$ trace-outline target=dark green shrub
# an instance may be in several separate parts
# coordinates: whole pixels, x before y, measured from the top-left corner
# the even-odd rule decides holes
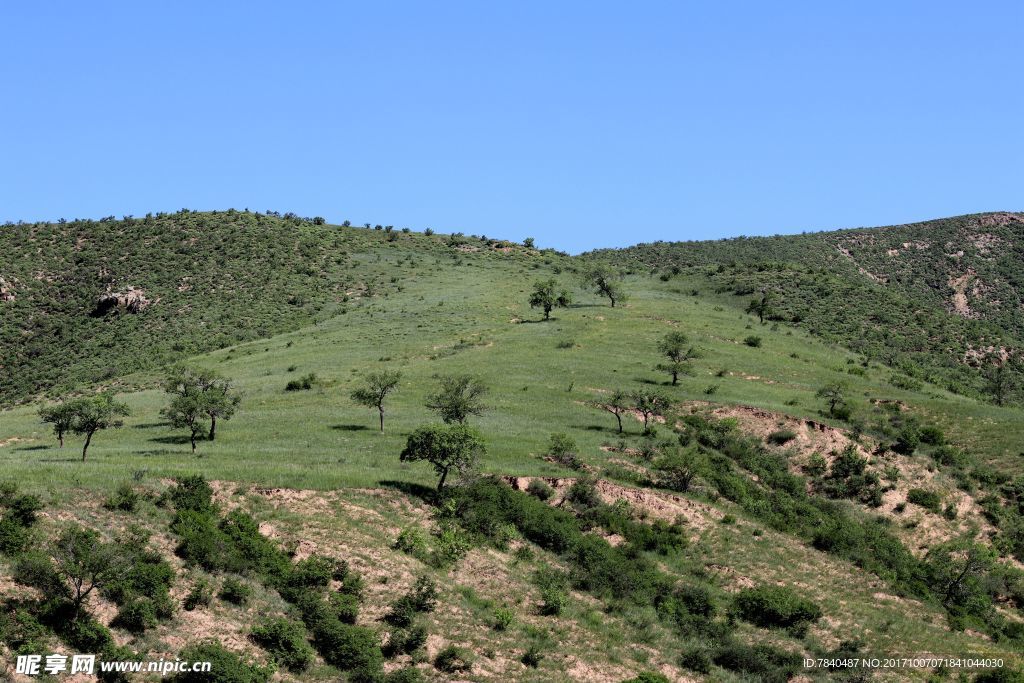
[[[43,594],[49,597],[63,598],[69,596],[69,590],[64,580],[58,573],[54,566],[52,559],[47,555],[38,551],[30,551],[19,556],[13,568],[13,579],[17,583],[39,589]]]
[[[134,490],[129,483],[123,482],[118,487],[112,496],[103,503],[103,507],[109,510],[116,510],[131,513],[136,511],[139,500],[139,496]]]
[[[661,673],[650,671],[643,671],[633,678],[623,681],[623,683],[670,683],[669,679]]]
[[[327,601],[328,611],[336,618],[343,623],[348,624],[355,624],[357,620],[359,611],[360,601],[359,597],[350,593],[343,593],[339,592],[330,594]]]
[[[311,373],[299,379],[291,380],[286,384],[285,390],[289,392],[308,390],[310,390],[318,383],[318,379],[315,373]]]
[[[472,669],[472,659],[468,652],[464,649],[453,645],[449,645],[438,652],[434,660],[434,665],[438,670],[448,673],[466,672]]]
[[[403,529],[396,540],[394,548],[413,556],[421,559],[427,556],[428,551],[426,538],[422,530],[418,527],[413,526]]]
[[[425,645],[428,635],[426,627],[421,624],[415,624],[405,627],[397,628],[391,631],[388,642],[383,649],[385,656],[392,657],[403,653],[408,654],[414,653]]]
[[[56,629],[64,642],[69,646],[75,648],[81,652],[103,652],[114,645],[114,640],[108,628],[92,617],[87,615],[79,615],[78,619],[58,621]]]
[[[911,488],[907,494],[907,500],[908,502],[919,506],[929,511],[937,514],[941,512],[941,498],[937,492],[919,488]]]
[[[25,550],[29,545],[31,538],[31,534],[30,530],[9,516],[5,515],[0,521],[0,552],[12,556],[17,555]]]
[[[178,478],[175,485],[170,489],[167,496],[177,512],[188,510],[198,512],[208,512],[213,508],[212,497],[213,491],[202,475],[192,475],[185,477]]]
[[[534,642],[529,645],[520,659],[521,663],[530,668],[538,668],[541,661],[544,657],[543,650],[539,643]]]
[[[251,637],[255,643],[269,652],[275,662],[293,672],[301,672],[306,670],[313,661],[314,653],[306,638],[306,632],[302,625],[283,618],[275,618],[265,621],[253,629]]]
[[[734,605],[739,615],[747,621],[765,628],[776,628],[799,629],[811,624],[822,616],[822,610],[817,604],[799,596],[788,587],[778,586],[760,586],[741,591],[734,599]]]
[[[679,658],[679,665],[684,668],[699,673],[708,674],[713,663],[712,654],[706,647],[698,647],[685,648]]]
[[[0,611],[0,641],[5,642],[14,654],[38,654],[44,652],[50,632],[31,612],[26,609],[19,608],[12,612]]]
[[[132,599],[122,605],[114,619],[112,625],[136,634],[142,633],[148,629],[154,628],[157,624],[157,617],[156,608],[152,600],[144,597]]]
[[[421,671],[414,667],[405,667],[407,668],[398,669],[391,672],[384,677],[384,683],[421,683],[424,679]]]
[[[766,440],[770,443],[777,445],[784,445],[797,437],[797,433],[790,429],[782,429],[774,431],[767,436]]]
[[[526,492],[542,501],[547,501],[554,495],[555,490],[542,479],[535,478],[531,480],[527,487]]]
[[[908,423],[901,428],[897,434],[895,441],[891,446],[892,450],[899,454],[908,455],[912,455],[921,442],[921,433],[916,424]]]
[[[749,335],[743,339],[744,344],[750,347],[757,348],[762,345],[762,338],[758,336],[754,335]]]
[[[582,469],[583,464],[578,455],[578,450],[576,442],[565,433],[552,433],[548,449],[548,454],[557,462],[572,469]]]
[[[785,683],[802,669],[802,658],[798,655],[782,651],[767,645],[748,645],[733,641],[719,647],[712,658],[715,664],[729,670],[754,676],[763,683]]]
[[[252,588],[235,577],[227,577],[224,581],[218,596],[222,600],[239,606],[243,605],[248,601],[252,594]]]
[[[326,619],[316,626],[314,632],[314,643],[325,661],[343,670],[350,671],[359,671],[367,674],[383,671],[383,655],[376,634],[370,629],[346,624],[334,619]]]
[[[926,426],[921,429],[919,435],[921,442],[929,445],[938,446],[943,446],[945,443],[945,437],[944,433],[939,427],[933,426]]]
[[[212,589],[209,582],[204,578],[198,578],[192,588],[183,601],[183,608],[187,611],[191,611],[200,606],[208,606],[212,599]]]
[[[596,480],[591,477],[579,477],[569,488],[565,496],[565,500],[570,503],[577,512],[584,512],[604,505],[603,501],[596,487]]]
[[[41,501],[37,495],[29,494],[15,497],[7,504],[8,510],[7,515],[14,521],[24,527],[29,527],[33,525],[37,518],[37,513],[44,507]]]
[[[210,672],[184,672],[176,674],[169,680],[175,683],[266,683],[270,678],[272,670],[253,663],[248,663],[241,659],[239,655],[226,649],[215,641],[205,641],[189,645],[178,654],[182,660],[196,662],[211,662]]]

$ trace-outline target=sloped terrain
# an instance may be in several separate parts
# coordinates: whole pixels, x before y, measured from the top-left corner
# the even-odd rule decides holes
[[[96,547],[149,534],[144,545],[168,566],[167,598],[99,590],[85,602],[90,625],[115,647],[149,658],[181,656],[207,637],[262,669],[252,680],[448,680],[625,681],[646,671],[673,680],[828,680],[838,673],[803,669],[804,657],[989,654],[1017,668],[1024,639],[1024,484],[1018,474],[1024,439],[1021,407],[914,378],[908,368],[828,341],[840,337],[773,314],[762,324],[735,289],[768,277],[838,282],[849,271],[867,283],[825,292],[834,307],[846,297],[849,318],[893,304],[892,314],[922,304],[856,271],[896,280],[905,276],[835,251],[835,272],[759,269],[723,258],[721,273],[707,255],[674,273],[667,261],[624,277],[627,299],[613,308],[579,278],[593,262],[489,239],[347,228],[237,212],[173,217],[203,224],[206,244],[237,250],[237,267],[270,236],[296,250],[285,263],[250,261],[283,270],[262,308],[218,302],[212,287],[180,290],[183,275],[166,262],[149,277],[139,263],[164,252],[132,252],[121,261],[108,243],[100,260],[120,265],[108,310],[68,324],[131,349],[146,359],[96,379],[84,370],[117,354],[114,346],[89,347],[59,369],[67,383],[34,380],[30,392],[11,379],[11,401],[47,389],[53,398],[111,388],[129,409],[123,427],[99,430],[83,463],[81,435],[68,434],[63,449],[38,414],[49,398],[0,411],[0,479],[18,483],[0,490],[0,630],[5,664],[28,646],[72,652],[83,635],[61,630],[39,588],[45,575],[26,573],[28,548],[54,554],[53,541],[77,525],[97,531]],[[483,413],[468,418],[487,446],[476,473],[451,477],[441,495],[431,466],[398,458],[412,431],[439,418],[425,405],[444,375],[474,375],[486,388]],[[163,364],[186,356],[189,366],[218,370],[242,398],[237,412],[191,452],[188,431],[166,421]],[[284,619],[311,655],[307,668],[290,671],[253,632],[271,619]],[[47,285],[23,286],[33,258],[20,242],[11,302],[25,321],[48,316]],[[350,398],[372,371],[400,371],[380,431],[377,412]],[[552,279],[574,299],[546,320],[529,302],[532,284]],[[695,352],[673,385],[659,346],[670,333],[683,333]],[[433,584],[437,602],[402,621],[395,613],[401,597]],[[632,394],[653,391],[664,398],[645,428]],[[105,282],[59,313],[71,319],[106,296]],[[235,344],[233,325],[249,317],[278,321]],[[799,236],[785,248],[807,247],[810,259],[833,252],[815,236]],[[877,680],[928,679],[932,668],[870,673]],[[936,300],[929,310],[967,326],[1003,324],[958,316]],[[234,579],[251,590],[243,605],[217,596]],[[628,397],[621,428],[606,406],[618,389]],[[947,356],[920,349],[933,374],[945,372]],[[10,336],[7,342],[29,362],[25,348],[44,339]],[[204,580],[213,592],[207,604],[185,605]],[[253,267],[237,296],[259,299]],[[173,325],[160,316],[168,300],[183,314]],[[121,230],[149,230],[141,219],[114,223]],[[251,221],[254,242],[231,245]],[[361,641],[360,663],[339,643]],[[294,287],[309,294],[307,303],[289,303]],[[136,601],[160,608],[141,631],[146,611]],[[54,231],[51,249],[74,248]],[[924,253],[912,244],[893,259]],[[168,329],[189,345],[175,351]],[[299,272],[308,257],[322,272]]]

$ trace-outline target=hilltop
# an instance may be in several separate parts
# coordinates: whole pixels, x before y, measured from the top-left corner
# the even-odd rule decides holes
[[[622,682],[646,672],[674,681],[827,680],[842,672],[802,669],[804,657],[985,655],[1019,668],[1024,638],[1024,483],[1019,474],[1024,413],[1013,396],[996,406],[977,368],[912,334],[916,324],[955,334],[996,334],[1008,349],[1017,349],[1014,322],[999,317],[1000,306],[964,293],[975,317],[964,318],[942,297],[909,294],[930,267],[911,263],[929,250],[888,246],[914,240],[901,228],[706,243],[647,245],[574,257],[491,238],[330,225],[293,216],[185,212],[149,218],[6,227],[0,237],[15,257],[4,267],[4,402],[17,404],[0,412],[0,515],[0,636],[5,664],[19,651],[86,651],[174,658],[212,637],[226,668],[240,658],[258,667],[229,681],[288,681],[369,680],[497,680]],[[486,445],[478,466],[435,493],[439,475],[427,464],[399,459],[414,429],[439,419],[426,405],[443,377],[465,373],[486,387],[483,412],[467,420]],[[118,544],[151,582],[96,591],[79,631],[60,627],[60,593],[42,569],[53,541],[75,525],[96,531],[92,545]],[[188,431],[167,422],[166,365],[181,361],[228,377],[241,400],[237,413],[191,453]],[[97,432],[84,463],[76,434],[63,449],[39,415],[40,406],[101,390],[112,390],[128,409],[124,427]],[[1016,291],[1011,254],[965,250],[959,261],[982,279]],[[351,400],[371,372],[401,372],[380,431],[377,412]],[[612,307],[582,277],[597,263],[621,270],[625,299]],[[528,302],[535,282],[551,280],[572,298],[548,319]],[[660,345],[675,332],[694,350],[673,385]],[[965,217],[933,231],[932,241],[976,234],[982,217]],[[1004,248],[1018,244],[1018,216],[988,228]],[[942,673],[930,666],[871,674],[879,680],[920,679]],[[630,395],[653,392],[664,398],[645,424]],[[747,308],[765,286],[776,296],[764,321]],[[858,341],[886,316],[893,319],[889,337]],[[618,390],[628,395],[621,426],[607,408]],[[258,635],[273,619],[285,620],[277,641]],[[308,665],[289,670],[281,639]]]

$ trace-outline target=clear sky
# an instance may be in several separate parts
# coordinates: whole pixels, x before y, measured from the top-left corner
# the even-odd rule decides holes
[[[4,2],[0,9],[0,221],[135,215],[177,208],[279,210],[313,216],[523,239],[574,252],[643,241],[709,238],[898,223],[970,212],[1024,209],[1024,2],[602,2],[598,1],[430,2],[96,2]]]

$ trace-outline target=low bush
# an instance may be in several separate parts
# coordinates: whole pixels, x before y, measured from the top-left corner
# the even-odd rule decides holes
[[[403,529],[396,540],[394,548],[405,553],[421,559],[425,558],[428,552],[426,537],[423,531],[418,527],[414,526]]]
[[[754,335],[749,335],[743,339],[744,344],[750,347],[757,348],[762,345],[762,338],[758,336]]]
[[[799,630],[818,620],[822,615],[822,609],[813,602],[799,596],[788,587],[778,586],[761,586],[742,590],[734,599],[734,607],[741,618],[763,628],[781,628]]]
[[[307,641],[306,630],[301,624],[282,618],[275,618],[264,621],[253,629],[251,639],[258,645],[267,651],[278,664],[293,672],[301,672],[307,670],[314,659],[314,651]]]
[[[771,432],[766,438],[767,442],[777,445],[784,445],[797,438],[797,433],[790,429],[782,429]]]
[[[937,492],[919,488],[911,488],[907,494],[907,502],[917,505],[929,511],[937,514],[941,512],[941,498]]]
[[[543,480],[538,478],[536,478],[531,480],[527,487],[526,492],[542,501],[547,501],[554,495],[555,491],[552,487]]]
[[[289,392],[308,390],[310,390],[318,383],[318,379],[315,373],[311,373],[299,379],[290,380],[286,385],[285,390]]]
[[[115,626],[136,634],[142,633],[147,630],[153,628],[157,625],[157,618],[156,607],[151,599],[143,597],[130,599],[122,605],[111,624]]]
[[[248,601],[252,594],[252,588],[237,578],[233,577],[227,577],[224,581],[218,596],[222,600],[238,606],[244,605]]]
[[[318,624],[314,631],[314,641],[323,659],[342,670],[358,672],[362,676],[379,675],[383,669],[383,655],[376,635],[371,629],[342,623],[333,619],[327,619]]]
[[[103,503],[103,507],[108,510],[115,510],[131,513],[136,512],[140,496],[134,490],[129,483],[123,482],[118,487],[114,493]]]
[[[200,577],[195,583],[190,591],[183,600],[183,608],[187,611],[191,611],[200,606],[204,607],[209,605],[212,599],[212,589],[208,580],[204,578]]]
[[[472,669],[472,659],[469,653],[464,649],[453,645],[449,645],[438,652],[434,660],[434,666],[439,670],[446,673],[451,673],[466,672]]]
[[[503,606],[495,609],[494,611],[492,624],[495,631],[506,631],[515,622],[515,614],[513,610],[507,607]]]
[[[797,674],[802,668],[802,659],[800,655],[786,652],[768,645],[747,645],[733,640],[717,649],[713,657],[714,664],[735,672],[751,675],[763,683],[784,683]]]
[[[246,662],[237,654],[228,650],[215,641],[205,641],[192,644],[183,649],[179,655],[182,660],[196,662],[211,662],[210,672],[181,672],[168,679],[174,683],[266,683],[274,672],[269,668]]]

